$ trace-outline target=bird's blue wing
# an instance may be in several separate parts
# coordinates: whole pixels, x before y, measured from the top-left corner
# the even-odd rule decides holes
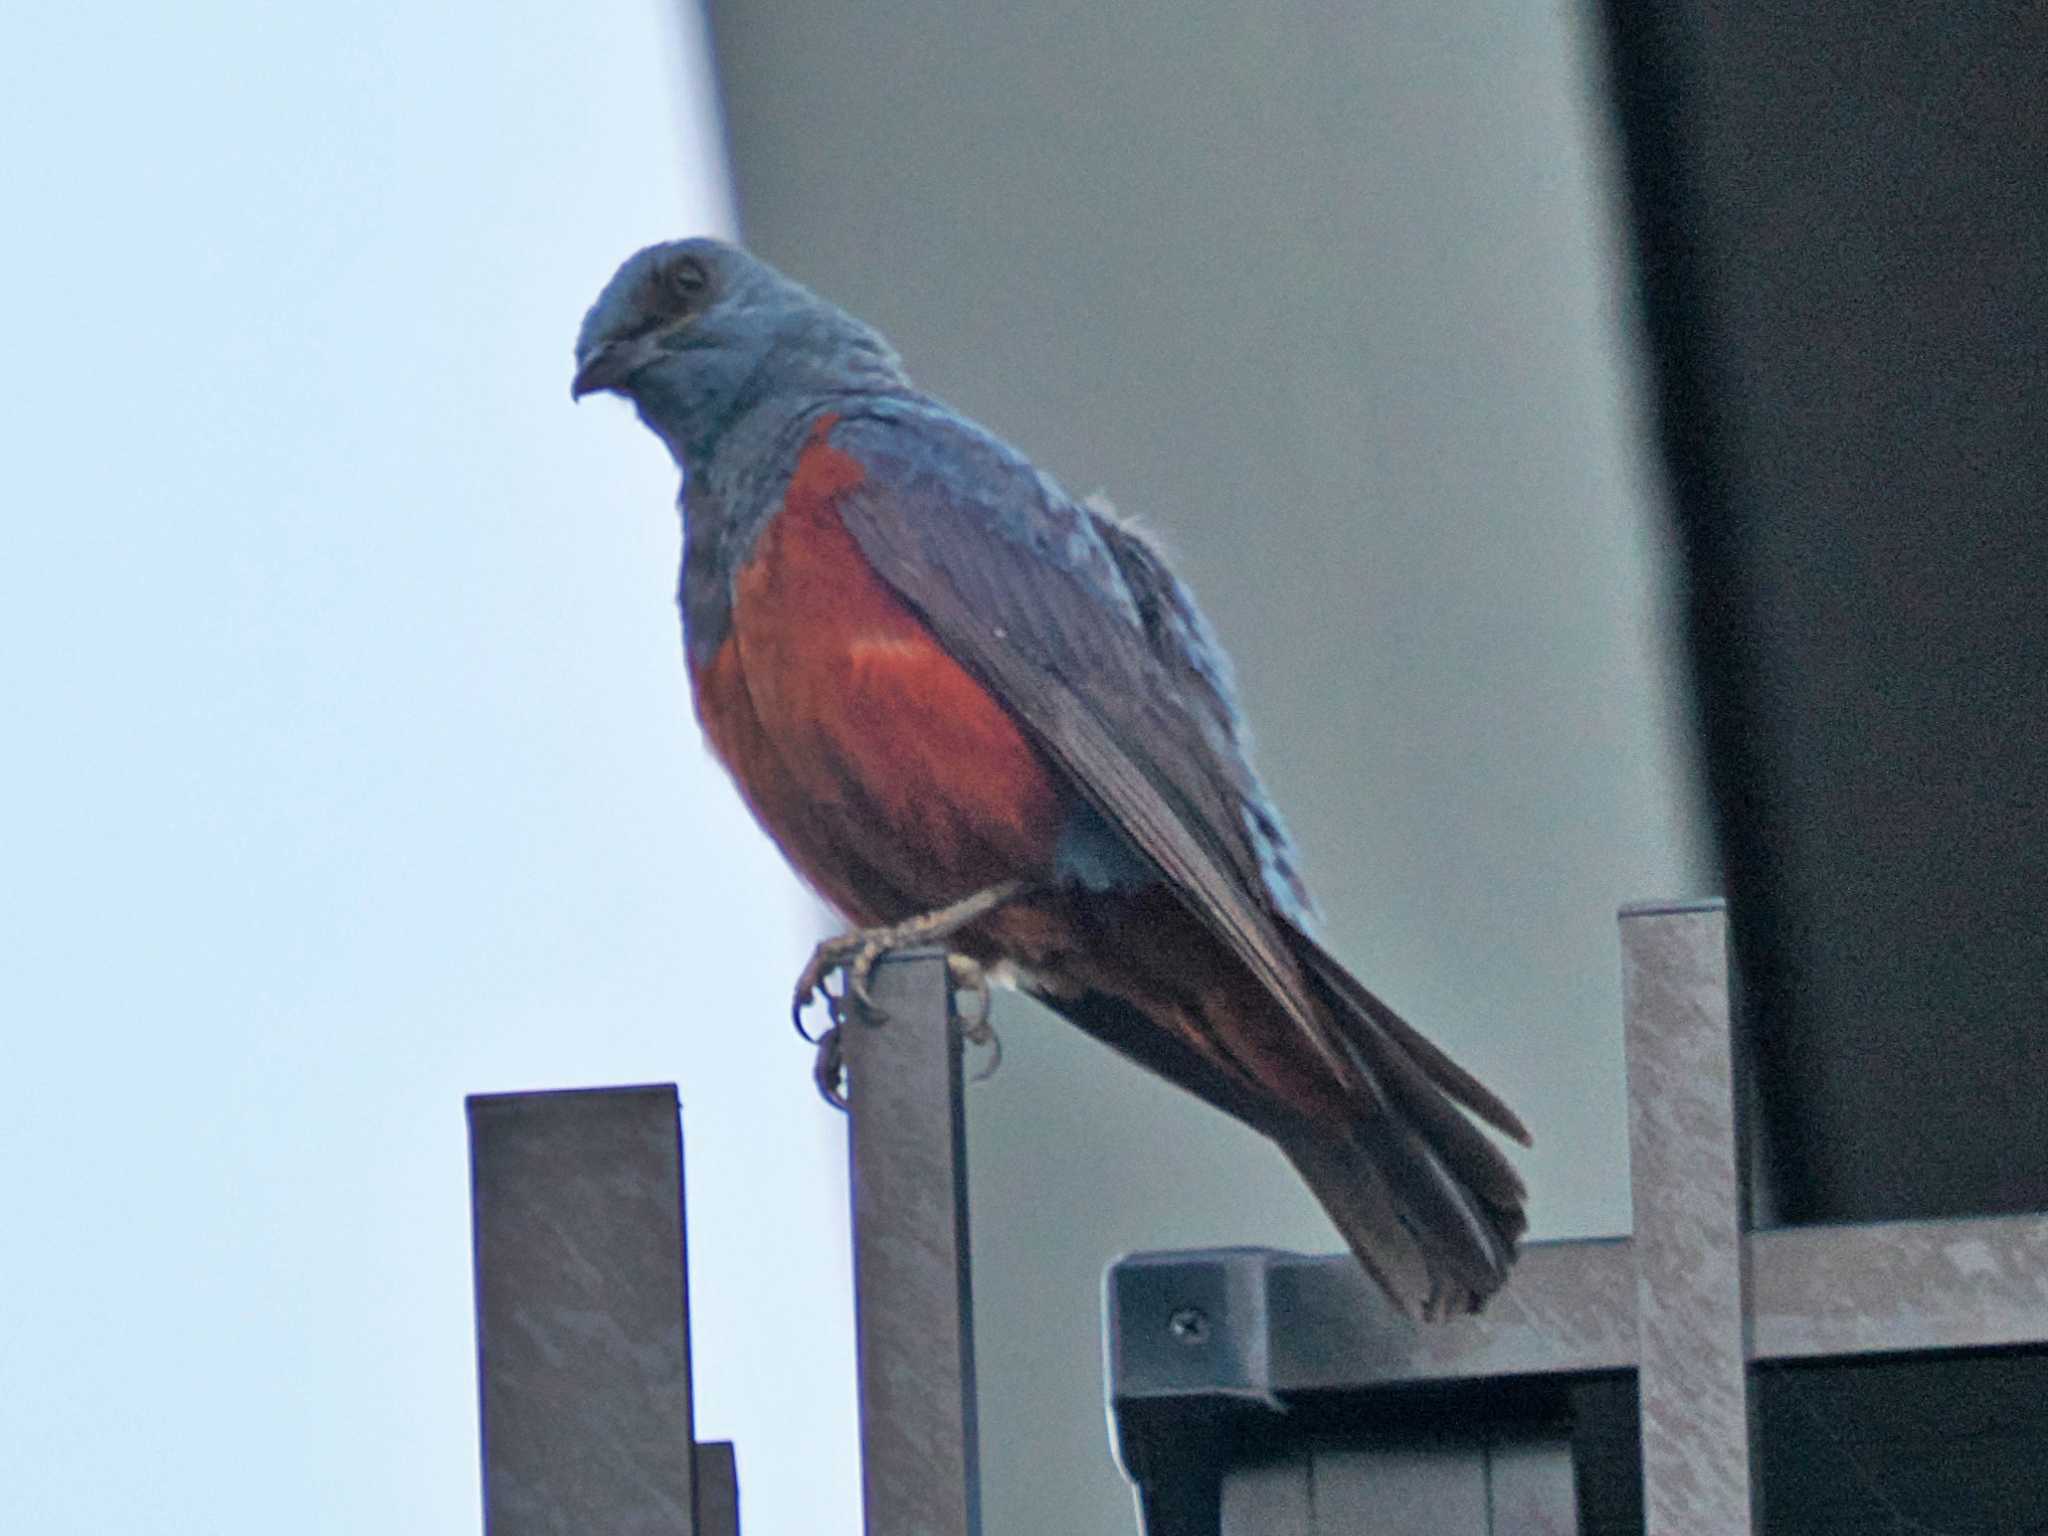
[[[1353,1078],[1352,1062],[1315,1002],[1289,933],[1303,909],[1290,848],[1245,756],[1226,671],[1189,595],[1142,539],[1073,499],[1000,442],[934,405],[890,401],[849,409],[833,428],[830,441],[861,464],[865,478],[838,501],[840,514],[876,572],[918,612],[951,654],[994,691],[1103,818],[1264,983],[1342,1076]]]

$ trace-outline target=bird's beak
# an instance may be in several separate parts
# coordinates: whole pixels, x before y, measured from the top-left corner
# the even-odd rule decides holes
[[[572,400],[579,400],[588,394],[615,389],[643,367],[657,359],[661,354],[653,338],[645,335],[602,342],[578,360],[578,368],[572,383]]]

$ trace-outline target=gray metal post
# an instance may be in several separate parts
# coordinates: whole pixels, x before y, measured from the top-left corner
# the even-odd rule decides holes
[[[884,959],[873,972],[872,992],[883,1019],[870,1022],[851,1009],[841,1035],[848,1082],[865,1526],[869,1536],[978,1536],[979,1502],[960,1039],[952,1019],[948,969],[941,951],[915,949]]]
[[[674,1085],[469,1098],[485,1526],[488,1536],[737,1536],[737,1505],[730,1447],[693,1445],[679,1113]]]
[[[1757,1524],[1745,1285],[1747,1265],[1734,1041],[1730,1020],[1725,909],[1717,902],[1634,906],[1622,912],[1623,988],[1637,1291],[1638,1361],[1646,1536],[1752,1536]]]

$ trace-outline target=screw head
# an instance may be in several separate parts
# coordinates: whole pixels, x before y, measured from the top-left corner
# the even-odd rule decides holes
[[[1211,1323],[1206,1313],[1196,1307],[1188,1306],[1176,1310],[1168,1320],[1168,1330],[1175,1340],[1187,1347],[1195,1347],[1206,1343],[1211,1333]]]

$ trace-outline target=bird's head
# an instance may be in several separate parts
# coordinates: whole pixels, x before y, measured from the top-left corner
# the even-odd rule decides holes
[[[738,247],[705,237],[648,246],[621,265],[587,313],[578,338],[572,397],[608,391],[628,398],[681,462],[702,458],[737,417],[765,401],[783,399],[795,406],[815,398],[903,384],[895,354],[873,330]]]

